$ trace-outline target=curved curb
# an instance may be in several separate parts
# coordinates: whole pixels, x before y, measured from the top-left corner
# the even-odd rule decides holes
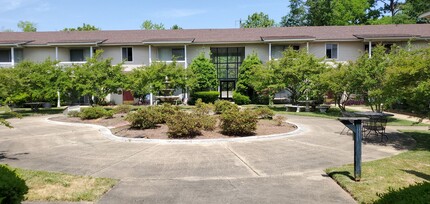
[[[288,122],[289,123],[296,126],[297,128],[296,130],[286,133],[275,134],[259,136],[255,136],[232,138],[208,139],[182,139],[176,140],[156,139],[134,138],[128,138],[117,136],[112,133],[109,128],[100,125],[90,124],[77,123],[63,122],[50,120],[51,117],[45,118],[48,123],[55,124],[77,127],[88,127],[95,128],[105,137],[113,141],[121,142],[138,143],[164,144],[205,144],[218,143],[241,142],[261,141],[279,139],[298,135],[306,131],[306,129],[294,123]]]

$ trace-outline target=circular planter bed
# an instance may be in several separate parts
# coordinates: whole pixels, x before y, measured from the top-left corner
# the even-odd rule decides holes
[[[168,128],[166,124],[159,124],[156,128],[148,129],[142,129],[144,130],[130,128],[130,124],[124,120],[126,114],[116,114],[111,118],[103,118],[88,120],[81,120],[80,118],[64,116],[60,116],[52,118],[50,120],[65,122],[81,123],[101,125],[109,128],[114,135],[122,137],[133,138],[161,139],[172,139],[167,136]],[[251,136],[262,136],[274,134],[278,134],[287,133],[293,131],[298,128],[294,125],[289,123],[284,123],[280,126],[277,125],[275,121],[262,119],[257,122],[257,129],[254,135],[248,135]],[[225,138],[244,137],[242,136],[228,136],[221,133],[221,130],[218,126],[215,130],[211,131],[201,131],[202,134],[196,137],[186,139],[212,139]]]

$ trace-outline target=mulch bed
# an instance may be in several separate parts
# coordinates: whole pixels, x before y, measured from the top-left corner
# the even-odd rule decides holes
[[[129,123],[124,120],[126,114],[116,114],[113,118],[105,119],[104,118],[89,120],[82,120],[78,118],[64,116],[60,116],[52,118],[50,120],[65,122],[83,123],[101,125],[107,127],[111,129],[112,133],[118,136],[130,138],[136,138],[159,139],[169,139],[167,133],[169,128],[164,124],[160,124],[157,128],[140,130],[130,128]],[[277,126],[275,121],[269,120],[259,120],[255,134],[249,136],[262,136],[266,135],[275,134],[288,133],[298,128],[296,126],[288,123],[284,123],[280,126]],[[217,128],[213,131],[202,131],[202,135],[196,137],[193,139],[207,139],[228,138],[241,137],[239,136],[229,136],[221,134],[221,129]]]

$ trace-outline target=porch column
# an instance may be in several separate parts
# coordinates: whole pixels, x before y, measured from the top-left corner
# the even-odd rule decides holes
[[[59,60],[58,55],[58,47],[55,47],[55,60],[58,61]]]
[[[372,56],[372,44],[370,40],[369,42],[369,58],[373,57]]]
[[[153,64],[152,63],[152,49],[150,44],[149,46],[149,65]]]
[[[307,53],[309,53],[309,42],[307,42],[306,45],[307,49]]]
[[[90,58],[94,57],[93,56],[93,48],[94,47],[90,46]]]
[[[184,45],[184,56],[185,54],[184,58],[185,62],[184,67],[187,68],[188,67],[187,58],[187,45]]]
[[[14,52],[14,47],[11,47],[11,65],[14,66],[15,65]]]
[[[150,93],[150,104],[152,107],[153,103],[153,95],[154,94]]]
[[[272,56],[272,45],[273,44],[269,43],[269,62],[272,58],[271,54]]]
[[[57,107],[61,107],[60,102],[60,91],[57,91]]]

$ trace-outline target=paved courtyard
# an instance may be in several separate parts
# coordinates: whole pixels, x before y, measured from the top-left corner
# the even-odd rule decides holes
[[[194,144],[169,144],[120,142],[111,140],[104,136],[95,127],[76,127],[46,122],[46,117],[32,117],[10,120],[16,128],[10,129],[0,126],[0,163],[6,163],[13,166],[31,169],[53,171],[92,176],[117,178],[121,181],[98,202],[101,203],[275,203],[355,203],[352,197],[344,191],[331,179],[325,175],[324,169],[344,164],[353,163],[353,143],[351,135],[339,135],[344,126],[336,120],[295,116],[288,116],[288,120],[298,125],[302,129],[295,134],[276,139]],[[386,157],[404,151],[404,147],[400,145],[381,145],[377,143],[368,143],[363,146],[363,160],[367,161]]]

